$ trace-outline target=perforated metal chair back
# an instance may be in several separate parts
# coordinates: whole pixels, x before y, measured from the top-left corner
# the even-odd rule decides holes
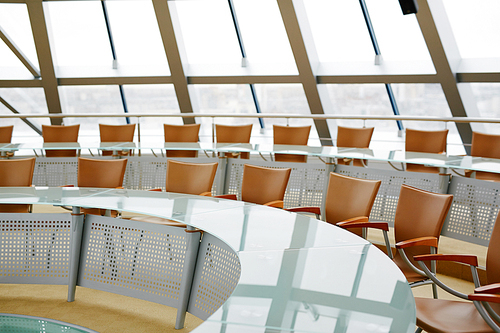
[[[42,125],[42,134],[44,142],[77,142],[78,138],[80,125],[78,124],[76,125],[67,126],[55,125]],[[69,150],[46,150],[44,154],[48,157],[77,157],[77,150],[67,149]]]

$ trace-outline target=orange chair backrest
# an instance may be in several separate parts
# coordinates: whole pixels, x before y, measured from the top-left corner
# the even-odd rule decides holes
[[[489,243],[486,261],[487,284],[500,283],[500,210],[494,225]],[[500,304],[496,305],[500,308]]]
[[[77,182],[79,187],[115,188],[122,187],[123,183],[123,180],[127,165],[127,159],[118,159],[104,160],[100,159],[78,158],[78,167]]]
[[[11,187],[28,187],[32,185],[32,181],[36,158],[27,158],[25,159],[12,159],[0,160],[0,186]],[[28,213],[29,211],[30,205],[26,204],[0,204],[0,212],[5,213]]]
[[[253,124],[243,125],[225,125],[215,124],[216,140],[217,143],[249,143],[250,141]],[[245,159],[249,159],[249,152],[241,152],[240,157]],[[231,157],[235,154],[230,153],[226,153],[225,156]]]
[[[169,192],[198,195],[211,191],[213,183],[216,173],[218,164],[217,162],[211,163],[191,163],[172,160],[168,160],[167,163],[166,191]]]
[[[278,200],[283,200],[290,176],[291,172],[291,168],[271,168],[244,164],[243,178],[241,188],[241,197],[243,201],[258,204],[263,204]]]
[[[447,137],[449,130],[429,131],[416,130],[410,129],[406,129],[405,150],[411,152],[434,153],[442,153],[446,152],[447,144]]]
[[[1,126],[0,129],[0,143],[11,143],[12,136],[13,130],[14,125],[9,125],[11,126]]]
[[[42,125],[42,134],[44,142],[78,142],[78,137],[80,125],[78,124],[76,125],[67,126],[55,125]],[[46,150],[45,153],[47,157],[74,157],[78,154],[76,150]]]
[[[477,132],[473,132],[472,139],[471,156],[479,157],[492,158],[500,159],[500,135],[485,134]]]
[[[118,125],[113,125],[99,124],[100,136],[100,142],[133,142],[136,124]],[[112,155],[112,151],[103,151],[102,154],[104,156],[108,156]]]
[[[273,125],[273,140],[274,144],[281,145],[281,144],[288,145],[307,145],[311,128],[311,126],[292,127],[288,126]],[[307,159],[307,155],[287,154],[275,154],[275,161],[282,162],[295,162],[304,163]]]
[[[402,184],[395,214],[395,221],[394,225],[395,231],[395,239],[396,243],[402,241],[420,237],[435,237],[439,239],[443,225],[453,200],[453,195],[449,194],[442,194],[430,192]],[[413,261],[413,256],[417,255],[430,253],[429,247],[417,246],[405,250],[409,258]]]
[[[374,129],[374,127],[362,128],[355,128],[338,126],[337,137],[337,147],[356,148],[369,148]]]
[[[169,124],[164,124],[164,134],[165,142],[199,142],[199,136],[200,124],[173,125]],[[167,157],[197,157],[197,151],[181,150],[166,150]]]
[[[381,184],[381,180],[369,180],[347,176],[331,172],[329,178],[329,182],[325,202],[325,221],[329,223],[334,224],[352,218],[362,216],[369,217],[372,208]],[[354,233],[361,235],[361,229],[351,229]]]

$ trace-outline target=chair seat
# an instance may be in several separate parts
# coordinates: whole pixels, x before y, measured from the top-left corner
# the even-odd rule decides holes
[[[185,228],[187,225],[183,223],[167,219],[151,216],[142,216],[138,217],[134,217],[129,220],[144,222],[158,224],[172,226]]]
[[[490,333],[494,332],[486,323],[476,309],[472,302],[455,301],[439,299],[421,298],[415,298],[418,316],[417,321],[417,325],[427,332],[432,333],[446,333],[450,332],[459,333]]]

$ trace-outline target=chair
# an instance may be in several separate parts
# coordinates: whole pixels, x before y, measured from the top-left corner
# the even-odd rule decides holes
[[[5,187],[28,187],[32,185],[32,181],[36,158],[27,158],[25,159],[16,159],[0,160],[0,186]],[[26,204],[0,204],[0,213],[30,213],[32,205]]]
[[[423,329],[428,333],[447,332],[466,332],[471,333],[500,332],[498,324],[500,320],[500,274],[500,213],[499,213],[493,228],[488,248],[486,262],[486,273],[487,285],[480,286],[477,270],[478,262],[476,256],[470,255],[447,254],[423,255],[414,257],[418,262],[420,266],[435,283],[446,291],[459,298],[467,301],[421,298],[415,298],[417,313],[417,319],[418,333]],[[454,261],[470,266],[475,285],[474,294],[467,295],[459,292],[445,285],[435,276],[430,272],[424,263],[431,260],[442,261]]]
[[[429,153],[442,154],[446,153],[448,130],[432,131],[424,131],[420,130],[406,129],[405,151],[410,152],[416,152]],[[432,173],[438,173],[440,172],[438,167],[429,167],[419,164],[406,163],[406,171]]]
[[[165,142],[199,142],[199,136],[200,124],[174,125],[164,124],[164,134]],[[197,157],[198,152],[194,150],[166,150],[166,157]]]
[[[211,163],[191,163],[172,160],[167,161],[166,191],[170,192],[197,195],[206,196],[211,196],[211,190],[216,173],[218,164],[217,162]],[[146,222],[181,227],[185,227],[185,224],[167,219],[150,216],[144,216],[142,217],[135,217],[130,220]],[[162,191],[159,189],[153,189],[153,191]]]
[[[339,223],[338,225],[348,229],[357,227],[368,228],[372,227],[383,231],[385,237],[388,254],[402,271],[406,277],[411,287],[432,283],[427,277],[425,273],[417,268],[418,267],[413,259],[413,256],[423,254],[436,253],[441,232],[442,227],[452,203],[453,195],[449,194],[442,194],[430,192],[402,184],[395,214],[395,219],[394,223],[396,247],[398,250],[394,257],[390,249],[390,245],[386,236],[387,232],[389,228],[387,223],[383,222],[372,223],[368,222],[351,222]],[[433,284],[433,293],[435,298],[437,298],[437,287]],[[435,271],[434,266],[431,270]]]
[[[275,145],[307,145],[311,128],[311,126],[296,127],[273,125],[273,140]],[[284,154],[276,153],[274,157],[275,161],[280,162],[292,162],[305,163],[307,160],[307,155],[288,154]]]
[[[473,132],[472,139],[471,156],[478,157],[491,158],[500,159],[500,135],[485,134],[477,132]],[[487,172],[479,171],[475,171],[475,178],[477,179],[495,181],[500,181],[500,174],[496,173]],[[467,171],[466,175],[470,177],[472,175],[472,171]]]
[[[133,142],[135,129],[136,124],[118,125],[111,125],[99,124],[100,138],[100,142]],[[121,150],[118,154],[122,156],[125,156],[129,154],[129,150]],[[108,156],[112,155],[112,151],[102,151],[102,156]]]
[[[14,126],[12,125],[8,126],[0,126],[0,143],[11,143],[12,135]]]
[[[370,180],[352,177],[347,176],[332,172],[329,177],[329,181],[325,201],[324,221],[335,225],[342,222],[349,221],[354,221],[367,222],[377,194],[381,184],[381,180]],[[287,210],[295,212],[315,213],[318,218],[321,215],[319,207],[298,207]],[[349,230],[362,237],[362,230],[358,228]]]
[[[338,126],[337,137],[337,147],[346,148],[369,148],[374,129],[374,127],[355,128]],[[346,165],[350,165],[362,167],[366,166],[367,162],[366,160],[343,158],[345,159],[337,159],[337,164]]]
[[[253,126],[253,124],[245,125],[239,125],[235,126],[231,125],[225,125],[215,124],[216,138],[216,143],[249,143]],[[240,153],[225,153],[225,156],[234,158],[239,157],[243,159],[249,159],[250,155],[249,152],[242,152]]]
[[[78,124],[76,125],[67,126],[55,125],[42,125],[42,134],[44,142],[78,142],[78,137],[80,125]],[[45,153],[46,157],[77,157],[77,150],[64,150],[46,150]]]
[[[79,157],[78,160],[78,164],[77,181],[78,187],[112,188],[122,188],[124,176],[127,165],[127,159],[116,159],[108,160],[84,158]],[[107,210],[95,208],[85,208],[81,211],[87,214],[100,215],[105,215],[106,211]],[[110,216],[116,216],[119,212],[112,211]]]

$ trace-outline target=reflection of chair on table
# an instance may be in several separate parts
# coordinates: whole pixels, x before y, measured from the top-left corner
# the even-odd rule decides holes
[[[423,254],[436,253],[439,239],[442,227],[452,203],[453,195],[435,193],[404,185],[402,185],[395,214],[394,228],[397,252],[393,260],[402,271],[407,279],[411,287],[432,283],[427,277],[424,272],[418,269],[412,256]],[[371,227],[383,230],[385,235],[389,229],[387,222],[379,222],[375,223],[365,222],[347,222],[338,224],[344,228],[363,227]],[[436,287],[433,283],[433,289],[434,297],[437,298],[437,292]],[[386,236],[386,245],[388,249],[391,247]],[[390,250],[388,255],[392,258],[392,253]],[[431,268],[435,273],[435,267]]]
[[[241,187],[241,200],[246,202],[280,208],[283,208],[283,201],[288,182],[291,172],[291,168],[270,168],[244,164],[243,177]],[[237,196],[234,194],[216,196],[219,198],[223,198],[236,200]]]
[[[28,158],[26,159],[16,159],[0,160],[0,186],[5,187],[28,187],[32,185],[32,181],[36,158]],[[27,204],[0,204],[0,212],[5,213],[27,213],[31,212],[31,205]]]
[[[192,163],[169,160],[167,162],[166,191],[168,192],[207,196],[211,196],[211,192],[217,169],[218,163]],[[185,224],[167,219],[149,216],[145,216],[143,217],[135,217],[131,219],[133,220],[168,225],[181,227],[185,227]]]
[[[374,129],[374,127],[365,128],[355,128],[338,126],[337,137],[337,147],[346,148],[369,148]],[[346,165],[351,165],[351,161],[353,166],[359,166],[361,167],[367,164],[367,160],[353,159],[349,159],[337,158],[337,164]]]
[[[199,136],[200,124],[174,125],[164,124],[164,134],[165,142],[199,142]],[[198,152],[194,150],[166,150],[166,157],[198,157]]]
[[[124,176],[127,165],[127,159],[120,159],[104,160],[100,159],[78,158],[78,172],[77,179],[78,187],[112,188],[122,188]],[[107,210],[95,208],[82,208],[82,213],[97,215],[104,215]],[[118,212],[112,211],[110,216],[116,216]]]
[[[67,126],[55,125],[42,125],[42,134],[44,142],[50,143],[51,142],[78,142],[78,137],[80,125],[76,125]],[[48,157],[77,157],[77,150],[67,150],[46,150],[44,154]]]
[[[273,141],[275,145],[307,145],[311,128],[311,126],[293,127],[287,126],[273,125]],[[307,160],[307,155],[287,154],[275,153],[274,160],[278,162],[294,162],[305,163]]]
[[[477,132],[473,132],[472,141],[471,152],[471,156],[478,157],[491,158],[500,159],[500,135],[485,134]],[[500,174],[498,173],[485,172],[481,171],[475,171],[475,178],[478,179],[496,181],[500,181]],[[465,174],[470,177],[473,172],[469,171]]]
[[[136,124],[118,125],[111,125],[99,124],[100,138],[100,142],[133,142],[135,129]],[[123,150],[118,152],[119,155],[124,156],[129,155],[129,150]],[[112,151],[102,151],[102,156],[108,156],[112,155]]]
[[[245,125],[239,125],[235,126],[231,125],[224,125],[216,124],[215,127],[216,135],[216,139],[217,143],[249,143],[251,135],[253,124]],[[225,157],[232,157],[234,158],[239,156],[244,159],[249,159],[251,153],[247,152],[243,152],[239,153],[225,153]]]
[[[347,176],[332,172],[330,174],[328,187],[326,195],[324,216],[326,222],[333,224],[349,221],[368,222],[369,216],[381,184],[381,180],[369,180]],[[320,207],[298,207],[287,210],[299,213],[315,213],[319,218],[320,212]],[[361,229],[350,230],[358,235],[362,235]]]
[[[439,154],[446,154],[448,130],[432,131],[424,131],[420,130],[406,129],[405,147],[405,151],[410,152],[432,153]],[[430,167],[419,164],[406,163],[406,171],[416,172],[439,173],[439,167]]]
[[[469,295],[458,292],[447,286],[427,272],[428,276],[435,279],[436,284],[457,297],[463,299],[458,301],[452,300],[421,298],[415,298],[417,313],[417,326],[429,333],[450,332],[467,332],[471,333],[500,332],[500,316],[500,221],[500,214],[498,214],[490,239],[487,253],[486,264],[487,285],[480,286],[477,270],[478,263],[476,255],[447,254],[425,255],[414,257],[420,264],[431,260],[444,261],[452,261],[471,266],[475,287],[474,294]],[[491,322],[490,327],[486,321]]]

